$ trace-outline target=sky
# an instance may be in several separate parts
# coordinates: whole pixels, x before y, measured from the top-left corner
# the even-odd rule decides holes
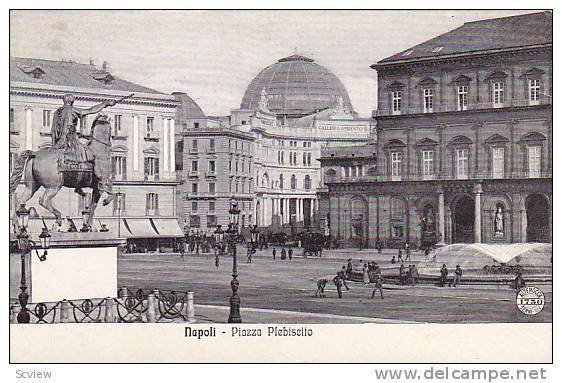
[[[225,115],[239,106],[247,86],[260,71],[280,59],[295,53],[308,56],[337,75],[346,87],[355,110],[363,117],[369,117],[376,104],[376,72],[369,66],[386,57],[460,26],[465,22],[532,12],[503,10],[485,11],[248,11],[10,11],[10,56],[59,60],[64,58],[87,64],[91,58],[98,65],[107,60],[111,72],[118,77],[168,93],[182,91],[192,97],[207,115]]]

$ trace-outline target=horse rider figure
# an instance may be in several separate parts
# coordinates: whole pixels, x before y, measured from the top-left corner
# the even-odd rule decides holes
[[[92,156],[87,149],[85,145],[79,144],[78,137],[92,137],[82,135],[77,132],[77,126],[78,120],[83,118],[88,115],[100,112],[105,108],[110,106],[114,106],[118,101],[113,100],[105,101],[90,108],[79,108],[74,106],[75,96],[71,94],[67,94],[63,96],[63,106],[57,109],[54,113],[51,129],[52,145],[53,149],[62,151],[65,157],[78,162],[87,162],[92,161]],[[101,191],[108,193],[109,197],[102,202],[105,205],[109,204],[113,196],[112,191],[110,174],[111,170],[110,165],[98,164],[96,160],[94,169],[94,173],[102,180]],[[81,188],[77,187],[74,191],[81,196],[85,195]]]

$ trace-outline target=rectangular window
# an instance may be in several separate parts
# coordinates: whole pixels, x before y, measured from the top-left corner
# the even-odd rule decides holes
[[[114,215],[125,215],[125,209],[126,205],[125,203],[126,199],[124,193],[120,193],[115,195],[115,197],[113,201],[113,211]]]
[[[464,149],[457,149],[456,152],[456,178],[459,179],[467,179],[468,177],[468,161],[469,153],[468,149],[462,148]]]
[[[347,165],[344,169],[344,173],[346,178],[350,177],[350,167],[347,167]]]
[[[147,137],[152,137],[154,133],[154,118],[152,117],[147,117],[147,121],[146,134]]]
[[[208,186],[209,193],[215,193],[216,189],[216,184],[214,183],[209,183]]]
[[[468,104],[468,86],[466,85],[460,85],[458,86],[457,87],[457,109],[458,111],[462,111],[467,110]]]
[[[112,159],[112,167],[114,178],[114,180],[126,180],[127,169],[126,165],[127,159],[125,156],[113,156]]]
[[[191,204],[191,211],[194,212],[198,212],[198,202],[193,201]]]
[[[215,203],[214,201],[210,201],[209,204],[208,211],[210,212],[214,212],[215,210]]]
[[[197,151],[198,147],[198,144],[197,139],[193,139],[192,142],[192,149],[193,151]]]
[[[505,93],[504,94],[505,84],[502,82],[494,82],[492,83],[493,95],[493,107],[495,108],[499,108],[503,107],[504,103],[504,99]]]
[[[423,90],[423,109],[424,113],[432,113],[433,111],[433,98],[434,92],[433,88],[426,88],[424,89]]]
[[[154,193],[148,193],[146,196],[146,214],[149,216],[154,216],[158,214],[158,194]]]
[[[199,128],[200,124],[199,122],[194,122],[194,128],[197,129]]]
[[[393,91],[392,94],[392,114],[395,115],[399,115],[401,114],[402,104],[402,92],[400,91]]]
[[[214,215],[207,215],[207,227],[216,227],[217,225],[217,217]]]
[[[528,146],[528,178],[537,178],[541,177],[541,164],[542,150],[542,146],[537,145],[533,146]]]
[[[430,180],[434,178],[434,151],[432,150],[426,150],[422,151],[422,160],[423,164],[422,167],[422,171],[423,179],[426,180]]]
[[[51,111],[49,110],[43,110],[43,117],[42,126],[46,128],[50,128],[51,124]]]
[[[538,79],[530,79],[529,82],[529,105],[539,105],[540,103],[540,80]]]
[[[391,177],[392,181],[400,181],[401,179],[402,152],[392,152],[391,155]]]
[[[197,172],[198,170],[198,161],[194,160],[191,163],[191,171],[193,172]]]
[[[504,147],[492,147],[492,178],[496,179],[500,179],[504,178],[504,170],[505,166],[504,153]]]
[[[119,136],[121,133],[122,124],[121,126],[122,119],[122,115],[115,115],[114,118],[114,134],[115,136]]]
[[[209,142],[209,147],[211,151],[214,151],[215,149],[215,139],[210,139]]]
[[[208,167],[209,172],[213,173],[216,172],[216,164],[214,160],[210,161],[209,162],[209,169]]]
[[[190,227],[195,228],[199,228],[200,226],[200,217],[201,216],[192,214],[190,217]]]
[[[145,179],[154,179],[154,180],[158,179],[159,173],[159,159],[155,157],[148,157],[146,158],[145,159]]]
[[[198,183],[192,183],[192,193],[198,193]]]

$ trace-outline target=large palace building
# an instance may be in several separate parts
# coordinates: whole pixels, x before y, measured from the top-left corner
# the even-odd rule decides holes
[[[178,214],[176,196],[179,182],[176,176],[175,161],[175,120],[177,107],[181,104],[175,97],[122,79],[111,74],[106,64],[99,67],[92,64],[82,64],[73,62],[11,57],[10,62],[10,116],[9,127],[11,168],[20,151],[45,149],[51,146],[51,126],[55,110],[62,106],[63,94],[70,93],[76,95],[76,107],[89,107],[107,100],[117,100],[134,92],[134,96],[103,111],[110,117],[112,128],[112,140],[111,153],[114,178],[113,189],[121,195],[108,206],[98,205],[93,229],[98,231],[103,223],[113,235],[128,238],[153,251],[159,244],[155,239],[169,246],[173,238],[181,237],[183,233],[177,221]],[[82,212],[90,205],[91,189],[85,189],[86,197],[81,197],[70,188],[62,188],[53,201],[55,207],[61,211],[64,218],[69,217],[80,229]],[[37,203],[43,192],[41,188],[26,205],[33,208],[33,218],[46,218],[48,222],[53,215]],[[88,134],[95,115],[83,117],[78,127],[82,133]],[[18,195],[22,192],[23,184],[11,198],[11,210],[15,209]],[[29,229],[40,231],[42,221],[31,219]]]
[[[243,97],[240,108],[223,117],[210,117],[198,112],[176,119],[183,132],[183,188],[181,197],[185,223],[193,230],[211,232],[217,224],[227,225],[229,200],[234,197],[242,211],[241,222],[243,226],[257,224],[262,227],[270,226],[311,225],[318,223],[317,211],[318,207],[317,190],[321,183],[319,157],[323,147],[359,145],[369,142],[372,130],[372,120],[359,118],[342,83],[334,74],[311,59],[300,55],[294,55],[282,59],[262,70],[250,83]],[[192,104],[182,94],[177,94],[178,100]]]
[[[407,240],[419,244],[470,242],[503,243],[526,242],[548,242],[552,240],[552,16],[548,11],[518,16],[472,22],[380,61],[371,67],[378,72],[378,110],[373,113],[377,123],[377,144],[360,152],[354,159],[348,150],[326,151],[321,158],[327,191],[324,195],[331,233],[350,245],[355,240],[367,241],[371,246],[378,240],[389,246],[399,246]]]

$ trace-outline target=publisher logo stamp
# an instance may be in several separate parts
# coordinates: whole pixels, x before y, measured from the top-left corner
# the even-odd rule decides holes
[[[517,306],[521,312],[527,315],[535,315],[541,312],[544,307],[545,301],[544,294],[539,288],[532,286],[528,287],[524,287],[518,292],[516,302],[517,302]]]

